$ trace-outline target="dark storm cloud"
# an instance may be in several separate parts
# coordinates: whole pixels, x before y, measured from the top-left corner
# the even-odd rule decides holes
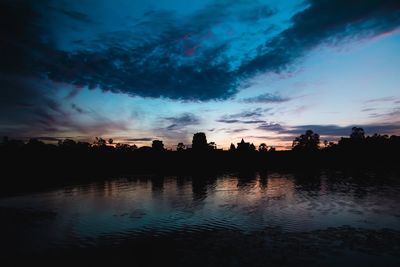
[[[52,41],[48,26],[52,22],[47,20],[46,12],[56,12],[82,23],[92,22],[88,15],[66,8],[61,9],[50,5],[48,1],[39,1],[5,0],[0,3],[1,40],[0,49],[3,53],[0,68],[1,72],[39,77],[47,77],[54,81],[110,91],[148,97],[165,97],[173,99],[206,101],[212,99],[226,99],[237,93],[239,80],[252,76],[259,71],[270,71],[279,72],[311,49],[324,42],[335,43],[344,38],[356,38],[370,36],[398,27],[400,20],[400,3],[396,0],[347,1],[313,0],[308,1],[308,6],[291,18],[292,26],[266,42],[255,57],[247,59],[234,70],[230,64],[230,60],[226,53],[229,44],[216,43],[211,46],[203,46],[199,40],[213,36],[210,28],[234,17],[234,0],[211,4],[183,19],[172,12],[154,10],[148,12],[136,21],[135,32],[122,31],[102,36],[94,43],[84,49],[68,53],[57,49]],[[244,12],[241,16],[242,20],[257,20],[273,15],[274,11],[266,6],[259,6],[252,4],[250,14]],[[248,102],[277,102],[285,100],[268,95],[262,95],[258,97],[247,99]]]
[[[105,133],[117,130],[128,130],[127,123],[122,121],[112,120],[106,117],[100,115],[92,111],[86,111],[73,104],[68,109],[64,107],[61,102],[55,100],[54,95],[54,85],[46,81],[26,78],[19,76],[8,76],[0,75],[0,82],[2,86],[2,90],[0,100],[0,134],[18,138],[29,136],[37,136],[40,132],[45,134],[49,132],[62,134],[69,131],[96,135],[100,133]],[[93,123],[76,121],[71,114],[71,109],[77,112],[86,114],[93,118]]]
[[[370,36],[396,28],[400,25],[400,2],[397,0],[372,0],[368,1],[358,0],[351,1],[345,0],[308,0],[308,6],[302,11],[297,13],[291,18],[292,26],[282,32],[273,39],[266,41],[258,56],[241,65],[239,69],[239,73],[252,74],[262,71],[273,71],[278,72],[283,70],[296,60],[303,56],[306,52],[322,43],[336,44],[345,39],[361,38]]]
[[[75,86],[65,100],[72,99],[82,87],[97,88],[107,91],[145,97],[162,97],[179,100],[204,101],[215,99],[228,99],[237,93],[239,82],[260,72],[278,72],[283,70],[310,50],[323,43],[335,44],[344,39],[354,39],[368,37],[391,30],[400,25],[400,2],[396,0],[346,1],[310,0],[307,7],[292,17],[290,27],[265,42],[254,57],[247,58],[236,67],[231,66],[232,56],[227,54],[229,42],[215,42],[206,46],[200,40],[213,37],[212,28],[232,18],[234,0],[209,5],[191,15],[181,18],[172,12],[152,10],[135,21],[134,32],[124,30],[99,35],[91,44],[86,40],[76,40],[82,49],[69,52],[58,48],[50,30],[53,26],[54,12],[84,27],[92,27],[95,22],[86,14],[70,9],[51,6],[52,1],[1,0],[0,5],[0,80],[2,88],[0,102],[2,132],[15,131],[16,124],[25,126],[18,130],[59,131],[72,130],[89,133],[128,129],[126,122],[114,122],[98,115],[98,123],[84,125],[74,121],[69,111],[64,109],[54,93],[54,88],[63,83]],[[198,123],[189,117],[167,119],[170,131]],[[241,18],[243,22],[256,20],[261,23],[263,17],[273,15],[266,6],[252,17],[244,12]],[[245,100],[252,103],[280,102],[284,100],[266,94]],[[247,120],[232,118],[222,118],[219,122],[232,123],[262,123],[257,119]],[[267,30],[272,25],[264,25]],[[328,131],[340,131],[333,128]],[[78,113],[78,108],[71,107]]]
[[[272,16],[276,14],[277,12],[276,10],[270,7],[265,5],[261,5],[253,8],[244,12],[240,15],[240,19],[244,21],[255,22]]]
[[[291,99],[287,97],[283,97],[277,94],[266,93],[257,96],[243,99],[242,101],[248,103],[280,103],[289,101]]]
[[[94,21],[87,15],[83,13],[71,10],[65,8],[61,8],[53,7],[49,5],[49,8],[61,14],[74,20],[75,20],[86,23],[93,23]]]

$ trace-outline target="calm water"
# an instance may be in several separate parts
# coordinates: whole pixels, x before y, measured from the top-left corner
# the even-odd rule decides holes
[[[388,228],[400,230],[400,184],[394,176],[378,174],[366,174],[354,177],[348,174],[322,172],[317,175],[272,173],[264,174],[231,174],[216,176],[192,177],[175,177],[177,176],[124,178],[76,186],[70,186],[52,191],[0,198],[0,208],[2,215],[0,234],[14,240],[10,248],[25,251],[43,250],[49,247],[85,247],[95,245],[99,238],[113,237],[114,243],[137,236],[159,236],[175,233],[189,233],[213,230],[239,230],[245,232],[257,231],[270,227],[281,227],[283,231],[292,232],[306,231],[346,225],[370,229]]]

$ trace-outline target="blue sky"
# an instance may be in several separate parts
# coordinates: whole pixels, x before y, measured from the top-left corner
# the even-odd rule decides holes
[[[3,30],[1,48],[5,56],[1,63],[0,78],[4,93],[1,100],[0,134],[18,138],[41,137],[45,140],[68,138],[91,141],[96,136],[112,138],[116,141],[146,145],[154,139],[162,139],[170,149],[179,142],[190,143],[194,132],[202,131],[222,149],[245,138],[257,145],[262,142],[281,148],[290,146],[292,138],[310,128],[331,142],[349,133],[352,126],[363,126],[367,133],[400,134],[400,3],[394,0],[348,1],[246,1],[170,1],[87,0],[83,1],[13,1],[5,0],[1,2],[3,12],[2,25],[11,25]]]

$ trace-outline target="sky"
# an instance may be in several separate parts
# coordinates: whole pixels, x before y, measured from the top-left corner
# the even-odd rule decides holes
[[[257,145],[263,143],[281,149],[289,148],[294,137],[310,129],[321,135],[321,140],[336,141],[340,137],[349,135],[353,126],[363,127],[367,134],[400,134],[400,2],[396,0],[224,0],[218,1],[196,0],[150,0],[146,1],[124,0],[0,0],[0,86],[0,135],[20,139],[39,138],[44,141],[51,142],[67,138],[90,142],[97,136],[139,146],[148,145],[155,139],[162,139],[167,148],[174,149],[179,141],[190,145],[193,133],[202,132],[220,148],[227,149],[231,143],[238,143],[242,138]]]

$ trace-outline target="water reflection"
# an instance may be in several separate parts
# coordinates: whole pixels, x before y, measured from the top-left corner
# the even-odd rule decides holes
[[[288,232],[303,231],[346,225],[367,228],[400,228],[400,212],[397,207],[400,200],[400,189],[398,180],[386,174],[373,175],[369,174],[356,175],[347,173],[327,172],[297,173],[266,173],[245,172],[236,174],[185,176],[166,176],[132,177],[77,186],[71,186],[50,192],[4,198],[0,199],[0,210],[3,219],[0,233],[8,231],[19,233],[15,242],[30,248],[34,245],[37,249],[48,246],[66,246],[70,245],[85,246],[92,244],[96,238],[108,236],[132,237],[145,234],[160,235],[171,233],[205,231],[219,229],[236,229],[247,232],[255,231],[271,227],[279,227]],[[46,217],[42,214],[53,214]]]

